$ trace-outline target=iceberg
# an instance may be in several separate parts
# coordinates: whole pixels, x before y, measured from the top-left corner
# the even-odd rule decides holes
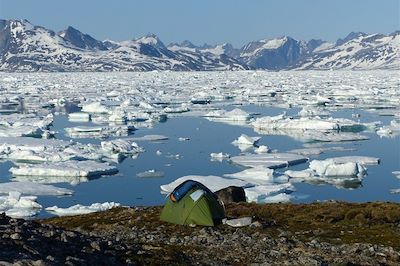
[[[128,154],[132,154],[139,153],[144,151],[144,149],[142,148],[135,142],[131,139],[113,139],[115,140],[106,141],[102,141],[101,144],[102,149],[106,151],[106,152],[115,153]]]
[[[155,169],[150,169],[152,170],[149,170],[142,172],[136,174],[137,177],[144,178],[161,177],[165,176],[164,175],[164,172],[160,171],[156,171]]]
[[[269,185],[258,186],[247,188],[245,188],[245,192],[246,198],[248,202],[253,202],[260,203],[265,201],[263,200],[268,200],[268,197],[275,196],[282,193],[290,193],[296,190],[292,184],[271,184]]]
[[[241,144],[245,145],[249,145],[252,146],[256,144],[261,138],[262,137],[250,137],[244,134],[243,133],[240,137],[232,142],[232,144],[237,145]]]
[[[110,111],[108,107],[99,102],[92,102],[94,103],[84,104],[82,107],[82,112],[97,114],[105,114],[110,112],[108,111]]]
[[[261,166],[272,169],[279,168],[283,168],[288,166],[302,163],[307,162],[308,158],[302,156],[297,154],[289,153],[270,153],[266,154],[253,154],[243,155],[231,157],[231,162],[247,167],[254,167]]]
[[[81,177],[88,177],[104,175],[110,175],[114,174],[118,172],[117,168],[106,163],[102,163],[93,161],[69,161],[65,162],[46,163],[35,165],[22,165],[17,168],[13,166],[9,171],[15,176],[49,176],[54,177],[58,176]]]
[[[252,186],[252,184],[248,182],[242,180],[230,178],[224,178],[219,176],[215,176],[211,175],[207,176],[193,175],[189,175],[187,176],[183,176],[168,184],[160,186],[162,192],[171,193],[176,187],[182,183],[187,180],[192,180],[200,182],[214,192],[219,190],[230,186],[234,186],[245,187]]]
[[[111,202],[105,202],[103,203],[94,203],[88,206],[83,205],[79,204],[66,208],[62,208],[55,206],[45,208],[45,210],[54,214],[58,216],[70,216],[75,215],[86,214],[103,211],[118,207],[121,205],[119,203]]]
[[[74,192],[68,189],[56,187],[51,185],[47,185],[30,182],[8,182],[4,183],[0,183],[0,194],[7,194],[10,192],[18,192],[24,195],[45,196],[53,196],[70,195]]]
[[[274,170],[263,166],[257,166],[257,167],[246,169],[240,172],[228,174],[224,174],[224,177],[240,179],[246,181],[259,185],[268,184],[274,182]]]
[[[86,122],[90,121],[91,117],[90,114],[82,112],[77,112],[73,113],[69,113],[68,115],[68,119],[73,122]]]
[[[236,108],[230,111],[220,110],[212,111],[204,115],[204,117],[212,118],[216,120],[216,121],[220,120],[229,121],[248,121],[253,117],[250,114],[238,108]]]
[[[144,135],[146,136],[139,137],[135,137],[131,138],[132,140],[137,141],[159,141],[168,140],[168,137],[163,135]]]
[[[21,218],[34,216],[38,214],[42,207],[41,205],[36,202],[37,197],[33,196],[21,196],[21,193],[15,191],[9,192],[8,196],[0,196],[0,213],[5,211],[5,214],[13,218]]]
[[[127,136],[129,135],[131,131],[135,130],[135,127],[131,125],[121,125],[117,126],[83,126],[66,128],[64,129],[69,137],[74,138],[91,138],[89,137],[105,138],[111,136]]]
[[[226,160],[230,158],[230,154],[225,153],[221,152],[219,153],[212,153],[210,154],[211,160],[218,161],[223,161],[224,159]]]

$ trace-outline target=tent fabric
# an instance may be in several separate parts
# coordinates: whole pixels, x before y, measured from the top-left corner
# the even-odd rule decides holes
[[[224,210],[216,198],[215,195],[207,191],[194,187],[188,192],[178,202],[174,202],[169,198],[161,213],[160,220],[171,223],[185,225],[193,224],[207,226],[214,226],[216,222],[221,221],[225,216]]]
[[[177,186],[174,190],[170,195],[171,200],[175,202],[177,202],[181,199],[193,188],[199,188],[209,193],[211,193],[213,194],[208,188],[201,183],[193,180],[186,180],[186,181]]]

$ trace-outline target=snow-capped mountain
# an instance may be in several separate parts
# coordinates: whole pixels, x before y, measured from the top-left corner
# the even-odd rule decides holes
[[[302,56],[305,51],[303,46],[301,42],[287,36],[279,38],[266,40],[262,40],[249,43],[242,48],[239,55],[241,60],[252,68],[259,69],[267,69],[276,70],[288,68],[298,61]]]
[[[339,39],[335,44],[323,43],[314,49],[313,53],[301,60],[296,67],[298,69],[400,69],[400,32],[398,31],[388,35],[376,34],[368,35],[364,33],[351,34],[343,40]]]
[[[351,33],[343,39],[339,39],[336,43],[331,43],[320,40],[300,41],[287,36],[250,42],[238,50],[228,43],[216,45],[205,44],[198,47],[189,41],[185,41],[179,44],[175,43],[167,46],[155,35],[151,34],[137,39],[118,42],[110,40],[100,41],[72,27],[58,33],[40,26],[35,26],[26,20],[0,20],[0,71],[138,71],[161,70],[189,71],[206,70],[233,70],[256,69],[278,70],[287,69],[400,69],[400,35],[398,31],[388,35],[377,34],[369,35],[361,32]]]
[[[154,35],[149,35],[138,39],[120,42],[107,41],[101,42],[71,27],[57,34],[43,27],[35,26],[26,20],[0,20],[0,70],[5,71],[138,71],[161,70],[227,70],[246,69],[247,67],[236,60],[225,55],[218,56],[210,54],[205,55],[197,53],[193,54],[170,50]]]

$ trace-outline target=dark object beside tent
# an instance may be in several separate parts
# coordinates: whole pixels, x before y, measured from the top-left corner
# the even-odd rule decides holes
[[[176,224],[187,225],[193,224],[207,226],[213,226],[221,222],[221,221],[225,216],[224,210],[218,201],[218,199],[215,194],[202,184],[196,181],[191,180],[187,180],[174,189],[169,198],[161,213],[160,220]]]

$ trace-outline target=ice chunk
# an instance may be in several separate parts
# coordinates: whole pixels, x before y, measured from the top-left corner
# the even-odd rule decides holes
[[[109,109],[106,106],[99,102],[94,102],[92,103],[86,104],[82,106],[82,111],[88,113],[109,113]]]
[[[118,126],[84,126],[65,128],[64,130],[66,131],[67,135],[71,137],[72,138],[85,138],[94,137],[103,138],[111,136],[128,136],[131,131],[135,130],[134,126],[130,125],[120,125]]]
[[[223,161],[225,159],[229,159],[230,157],[230,155],[226,153],[221,152],[219,153],[212,153],[210,154],[211,158],[211,160],[219,161]]]
[[[42,206],[36,202],[37,197],[33,196],[21,196],[21,193],[13,191],[14,192],[9,192],[9,196],[0,196],[0,213],[5,212],[9,216],[14,218],[18,218],[29,217],[36,215],[41,210]]]
[[[25,182],[29,182],[40,183],[49,184],[66,183],[70,183],[71,185],[75,185],[89,181],[89,177],[80,177],[72,176],[74,177],[68,176],[54,176],[56,177],[50,176],[14,176],[12,181]]]
[[[393,171],[392,174],[396,176],[396,177],[400,179],[400,171]]]
[[[271,152],[270,151],[268,147],[264,145],[261,145],[254,150],[255,152],[255,153],[259,154]]]
[[[68,118],[70,121],[85,122],[90,121],[91,117],[90,114],[82,112],[74,112],[76,113],[72,113],[68,114]]]
[[[152,170],[149,170],[139,173],[136,174],[137,177],[144,178],[158,177],[162,177],[164,176],[164,172],[160,171],[156,171],[155,169],[150,169]]]
[[[258,166],[256,167],[247,169],[240,172],[229,174],[224,174],[224,177],[235,178],[250,182],[251,183],[259,185],[271,183],[274,181],[274,170],[263,166]]]
[[[168,140],[168,137],[163,135],[144,135],[146,136],[139,137],[135,137],[131,138],[132,140],[139,141],[157,141]]]
[[[314,160],[310,162],[309,168],[314,171],[315,171],[317,175],[322,176],[357,176],[361,177],[365,175],[366,171],[365,167],[361,164],[357,162],[337,160],[334,158],[330,158],[332,159],[327,159],[322,161],[318,160]]]
[[[216,119],[230,121],[247,121],[251,119],[253,117],[250,114],[240,109],[236,108],[231,111],[227,111],[223,110],[212,111],[206,114],[205,117],[210,117]]]
[[[340,128],[339,124],[335,121],[329,121],[318,118],[306,118],[308,117],[295,118],[283,116],[277,116],[273,117],[267,116],[265,117],[257,118],[252,124],[254,128],[261,129],[294,129],[299,130],[297,129],[306,130],[339,130]]]
[[[74,192],[68,189],[56,187],[51,185],[47,185],[30,182],[8,182],[6,183],[0,183],[0,194],[7,194],[7,193],[15,191],[25,195],[37,195],[35,196],[44,195],[53,195],[57,196],[62,195],[69,195],[73,193]]]
[[[242,144],[246,145],[250,145],[252,146],[256,144],[261,138],[262,137],[250,137],[244,134],[242,134],[238,139],[233,141],[232,144],[237,145]]]
[[[62,208],[55,206],[51,207],[47,207],[45,210],[50,212],[58,216],[68,216],[84,214],[92,213],[107,210],[118,207],[121,205],[119,203],[111,202],[105,202],[103,203],[94,203],[88,206],[78,204],[67,208]]]
[[[186,176],[181,177],[170,183],[165,185],[161,185],[160,187],[163,192],[171,193],[175,188],[176,187],[182,183],[187,180],[192,180],[197,181],[201,183],[207,187],[212,191],[214,192],[227,187],[232,186],[247,187],[253,185],[250,183],[242,180],[229,178],[225,178],[217,176],[211,176],[213,175],[208,176],[190,175]]]
[[[106,163],[102,163],[93,161],[69,161],[65,162],[46,163],[35,165],[22,165],[18,168],[12,167],[10,170],[14,176],[22,175],[23,176],[53,176],[51,177],[60,176],[85,177],[93,176],[106,175],[114,174],[118,172],[117,168]]]
[[[269,153],[267,154],[253,154],[237,156],[231,158],[231,161],[237,164],[247,167],[253,167],[262,166],[273,169],[285,167],[306,162],[308,158],[296,154],[290,153]]]
[[[384,126],[379,128],[376,133],[381,137],[395,137],[399,135],[400,135],[400,124],[398,121],[394,120],[392,120],[390,124],[391,125]]]
[[[269,197],[274,196],[281,193],[289,193],[295,190],[295,188],[290,184],[270,184],[268,185],[258,186],[247,188],[245,188],[245,194],[248,202],[262,202],[268,198]]]
[[[135,143],[132,139],[115,139],[113,140],[107,141],[103,141],[101,142],[101,146],[105,151],[113,153],[132,154],[142,152],[145,150],[137,145],[139,144]]]

